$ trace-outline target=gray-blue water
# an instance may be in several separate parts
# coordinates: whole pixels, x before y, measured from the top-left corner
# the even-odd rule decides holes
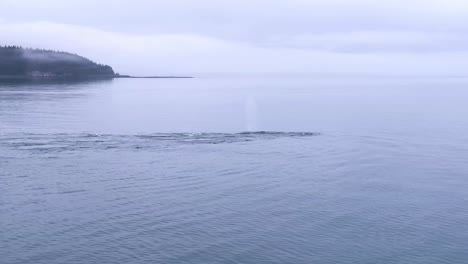
[[[200,79],[122,80],[66,84],[37,83],[33,84],[0,84],[0,264],[123,263],[322,263],[329,264],[380,263],[417,264],[468,264],[468,79],[364,78]]]

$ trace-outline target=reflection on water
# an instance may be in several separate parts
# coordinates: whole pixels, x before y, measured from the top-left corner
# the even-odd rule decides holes
[[[103,82],[108,83],[113,81],[115,79],[109,78],[60,78],[0,78],[0,88],[4,88],[27,89],[61,89],[65,87],[73,87],[78,88],[75,86],[80,84],[85,85],[92,85]]]
[[[466,263],[468,259],[468,196],[466,190],[468,186],[468,108],[464,107],[467,94],[465,79],[404,80],[400,79],[342,80],[312,79],[280,79],[272,80],[244,79],[175,79],[171,80],[116,80],[108,82],[61,84],[0,85],[0,249],[1,263],[338,263]]]

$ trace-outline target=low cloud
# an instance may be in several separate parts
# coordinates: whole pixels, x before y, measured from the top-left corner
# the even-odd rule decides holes
[[[323,74],[435,75],[467,75],[468,57],[467,43],[464,38],[455,33],[438,33],[399,31],[367,31],[355,32],[304,34],[270,37],[258,42],[226,39],[205,35],[187,33],[183,34],[149,34],[143,33],[135,34],[99,29],[91,27],[49,22],[8,22],[0,20],[0,38],[4,45],[21,45],[27,47],[42,48],[67,51],[85,56],[97,62],[111,65],[118,73],[140,75],[168,74],[205,76],[220,75],[300,75]]]
[[[429,53],[452,52],[461,52],[468,51],[468,38],[463,35],[453,33],[431,32],[403,31],[359,31],[355,32],[349,32],[300,35],[292,36],[285,38],[283,37],[273,38],[264,44],[274,47],[283,47],[325,51],[341,53]]]
[[[1,0],[0,5],[0,44],[10,44],[67,51],[79,54],[98,62],[111,65],[120,73],[148,75],[159,74],[195,75],[200,76],[239,74],[244,75],[300,75],[323,74],[436,75],[468,75],[468,23],[464,23],[468,15],[468,2],[464,0],[384,0],[380,1],[362,0],[334,0],[322,1],[300,0],[246,0],[230,1],[208,0],[174,0],[170,1],[128,0],[97,1],[93,0]]]

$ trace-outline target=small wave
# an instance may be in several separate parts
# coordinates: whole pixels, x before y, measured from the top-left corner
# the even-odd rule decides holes
[[[266,139],[272,139],[284,137],[303,137],[316,136],[320,133],[304,132],[281,132],[259,131],[253,132],[227,133],[171,133],[167,134],[161,133],[146,135],[141,135],[135,136],[144,139],[160,140],[193,143],[229,143],[247,141]]]
[[[280,136],[297,137],[312,136],[316,136],[320,134],[321,133],[313,132],[284,132],[264,131],[254,131],[250,132],[249,131],[245,132],[237,133],[240,135],[271,135]]]
[[[246,142],[258,140],[271,140],[281,138],[293,138],[317,136],[321,133],[309,132],[282,132],[260,131],[252,132],[228,133],[159,133],[139,135],[92,134],[88,133],[75,134],[71,133],[47,134],[35,134],[29,133],[5,135],[0,136],[0,146],[6,146],[14,149],[25,150],[36,150],[44,152],[70,151],[88,149],[103,149],[107,150],[125,148],[141,149],[182,145],[185,144],[216,144]]]

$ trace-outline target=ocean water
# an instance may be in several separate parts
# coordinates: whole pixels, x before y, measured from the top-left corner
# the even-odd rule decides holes
[[[0,83],[0,264],[119,263],[310,263],[340,264],[355,263],[468,264],[468,79],[458,78],[272,78],[120,79],[109,81],[66,83]]]

